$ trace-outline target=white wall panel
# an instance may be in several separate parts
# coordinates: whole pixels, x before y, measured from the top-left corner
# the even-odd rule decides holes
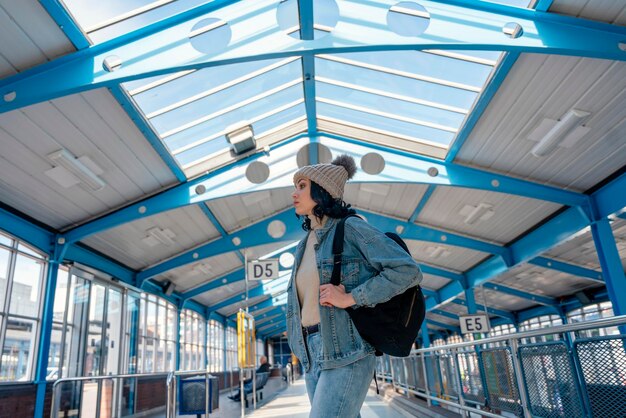
[[[16,71],[22,71],[75,50],[74,47],[62,31],[37,0],[1,0],[0,5],[0,37],[3,41],[0,45],[0,55],[4,58],[0,60],[10,65],[0,65],[0,78],[11,75]]]

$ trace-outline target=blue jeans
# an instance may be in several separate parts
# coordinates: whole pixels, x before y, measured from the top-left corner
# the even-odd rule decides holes
[[[306,388],[311,405],[311,410],[309,418],[353,418],[360,417],[360,410],[366,396],[368,389],[373,378],[376,364],[375,356],[371,354],[357,361],[344,366],[332,369],[321,370],[320,363],[322,356],[321,337],[319,332],[306,337],[307,349],[311,363],[311,368],[305,375]]]

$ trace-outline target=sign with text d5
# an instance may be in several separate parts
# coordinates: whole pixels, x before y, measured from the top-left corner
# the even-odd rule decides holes
[[[459,316],[461,332],[462,334],[473,333],[487,333],[490,329],[490,325],[488,316],[484,314],[474,314],[470,315]]]
[[[248,266],[247,275],[248,280],[270,280],[275,279],[279,277],[279,259],[265,259],[263,260],[253,260],[248,262]]]

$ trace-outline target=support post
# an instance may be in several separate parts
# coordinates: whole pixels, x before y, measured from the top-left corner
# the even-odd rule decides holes
[[[61,252],[58,244],[55,244],[54,254],[49,261],[46,278],[41,324],[40,341],[37,358],[35,383],[37,387],[35,408],[33,413],[35,418],[43,416],[47,381],[46,382],[49,351],[50,347],[53,318],[53,312],[59,265],[59,258],[56,258]]]
[[[626,295],[626,278],[611,227],[607,217],[591,224],[591,230],[601,267],[609,298],[612,304],[614,315],[617,316],[626,314],[626,298],[622,295]],[[619,326],[620,334],[626,334],[626,326]]]

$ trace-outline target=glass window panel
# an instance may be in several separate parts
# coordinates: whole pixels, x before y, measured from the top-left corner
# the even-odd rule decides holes
[[[304,116],[305,112],[304,104],[299,104],[285,110],[263,119],[253,124],[253,128],[257,138],[272,129]],[[183,166],[202,159],[222,150],[230,148],[230,145],[224,136],[205,143],[177,155],[176,157],[179,162]]]
[[[303,99],[303,90],[301,84],[297,84],[269,96],[255,101],[251,103],[189,128],[170,136],[166,137],[164,141],[171,151],[174,152],[182,147],[204,138],[210,138],[217,137],[226,133],[225,129],[232,125],[241,123],[243,121],[249,121],[253,122],[269,112],[286,105]]]
[[[137,373],[145,373],[144,358],[145,340],[143,336],[139,336],[138,339],[137,363]]]
[[[63,324],[53,324],[50,340],[50,346],[48,358],[48,365],[46,375],[46,380],[55,380],[60,378],[59,371],[63,358],[62,348],[63,332]]]
[[[0,365],[0,381],[27,381],[31,379],[31,371],[34,355],[34,342],[36,334],[36,327],[34,321],[25,319],[9,317],[6,323],[6,332],[4,344],[2,351],[2,361]]]
[[[334,56],[363,63],[417,75],[481,88],[492,70],[491,66],[447,57],[420,51],[377,51],[375,52],[360,52],[334,55]]]
[[[387,112],[393,108],[393,114],[402,117],[414,119],[447,127],[457,129],[461,124],[465,118],[464,114],[421,105],[378,95],[324,83],[316,83],[316,97],[327,98],[332,100],[336,100],[356,106],[366,107],[375,110]]]
[[[14,276],[11,294],[10,313],[30,317],[37,317],[39,309],[39,296],[40,284],[43,267],[43,262],[40,260],[35,260],[29,257],[17,254]]]
[[[153,338],[156,336],[156,329],[157,311],[156,313],[157,307],[155,301],[149,301],[147,304],[146,336]]]
[[[121,356],[121,350],[122,346],[121,342],[122,334],[122,294],[118,291],[114,289],[108,289],[107,317],[107,322],[105,330],[105,344],[103,352],[104,357],[103,362],[104,366],[103,371],[106,374],[116,374],[120,371],[119,368]]]
[[[161,305],[158,308],[158,335],[157,333],[158,338],[166,338],[167,315],[167,309],[165,306]]]
[[[256,72],[261,72],[265,69],[271,68],[281,62],[286,62],[285,58],[272,60],[255,61],[215,67],[211,67],[199,70],[134,95],[133,98],[142,111],[147,115],[171,105],[186,100],[199,94],[212,91]],[[155,78],[140,80],[124,84],[125,88],[130,91],[138,87],[145,86],[164,77],[160,76]]]
[[[0,244],[10,247],[14,246],[13,245],[13,240],[7,236],[4,236],[6,235],[0,233]]]
[[[167,318],[167,339],[169,340],[173,340],[175,339],[176,327],[177,327],[176,320],[176,313],[174,309],[170,308],[168,309]]]
[[[0,309],[4,309],[4,303],[6,292],[7,285],[8,281],[9,270],[10,258],[11,252],[3,248],[0,248]]]
[[[383,130],[393,134],[398,134],[406,137],[413,138],[417,141],[429,141],[447,146],[454,137],[454,133],[439,130],[389,118],[333,105],[324,103],[317,102],[317,112],[320,117],[328,117],[345,121],[349,123],[356,124],[379,130]]]
[[[69,274],[66,270],[59,268],[57,276],[57,285],[55,291],[55,298],[53,310],[53,320],[59,322],[63,322],[68,294]]]
[[[166,343],[164,340],[160,340],[158,346],[157,356],[156,363],[158,372],[159,371],[163,371],[167,370],[166,357]]]
[[[386,91],[392,94],[402,95],[465,110],[469,110],[477,96],[476,92],[451,87],[413,79],[370,69],[362,68],[316,57],[316,76],[358,85],[362,87]]]
[[[38,252],[32,248],[22,243],[18,243],[18,249],[19,251],[33,256],[39,258],[43,258],[43,256]]]
[[[224,109],[234,106],[238,107],[241,103],[253,97],[266,94],[270,90],[283,88],[285,84],[301,78],[301,64],[297,60],[269,72],[239,83],[235,86],[215,93],[187,105],[175,109],[162,115],[150,119],[151,123],[160,134],[179,127],[203,117],[220,112]],[[226,128],[229,124],[223,124],[222,129]]]

